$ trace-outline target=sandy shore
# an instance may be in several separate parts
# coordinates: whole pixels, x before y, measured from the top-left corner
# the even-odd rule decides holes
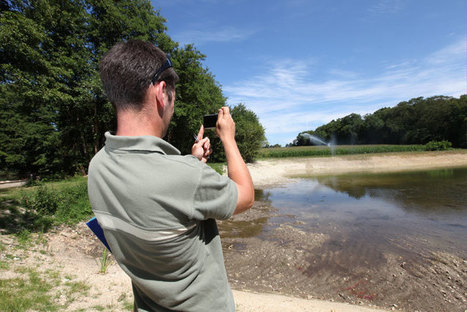
[[[62,311],[103,311],[122,312],[131,310],[132,293],[130,280],[110,256],[105,273],[101,272],[101,254],[103,247],[99,241],[89,232],[84,223],[80,223],[75,227],[62,227],[43,236],[34,235],[32,240],[41,242],[32,246],[22,247],[14,235],[0,235],[0,245],[2,249],[0,260],[3,264],[0,270],[0,279],[28,278],[28,272],[33,271],[46,283],[53,283],[57,285],[52,291],[55,301],[65,307]],[[343,303],[304,299],[275,294],[256,293],[252,291],[233,290],[237,312],[294,312],[298,311],[311,312],[380,312],[385,310]],[[70,285],[85,285],[87,289],[69,291]]]
[[[233,290],[238,312],[294,312],[298,311],[307,312],[369,312],[387,311],[373,308],[355,305],[318,300],[296,298],[288,296],[273,294],[264,294]]]
[[[111,259],[105,274],[99,272],[102,246],[82,223],[75,227],[63,227],[40,238],[41,243],[29,248],[18,248],[18,239],[12,235],[0,235],[2,249],[1,260],[4,264],[0,270],[0,279],[15,278],[23,275],[18,268],[29,267],[43,273],[44,280],[51,270],[58,271],[66,282],[59,283],[63,289],[70,282],[82,282],[90,287],[87,291],[73,298],[67,298],[65,290],[57,300],[67,304],[67,312],[82,309],[89,311],[127,311],[132,299],[131,286],[129,279]],[[377,172],[467,166],[467,151],[451,152],[408,154],[393,154],[323,158],[313,158],[262,160],[248,166],[256,187],[260,188],[285,182],[293,176],[339,174],[353,172]],[[264,293],[254,293],[258,290],[253,283],[243,280],[232,282],[238,312],[254,312],[321,311],[331,312],[382,311],[398,310],[397,305],[384,307],[388,310],[382,310],[363,302],[359,305],[351,305],[347,303],[316,300],[315,298],[301,298],[284,295],[280,292]],[[243,263],[232,264],[233,257],[229,256],[229,252],[235,252],[235,248],[231,248],[236,242],[235,237],[225,237],[223,241],[226,260],[231,263],[227,266],[230,278],[235,276],[235,272],[229,265],[245,268]],[[456,259],[451,267],[465,267],[465,260]],[[297,236],[299,242],[303,233],[283,227],[284,230]],[[259,257],[255,250],[263,250],[263,245],[251,249],[252,257]],[[290,258],[290,254],[286,251],[283,256],[294,265],[296,260]],[[393,266],[398,269],[397,274],[405,273],[397,261]],[[318,236],[311,243],[319,244],[325,237]],[[275,257],[277,252],[272,246],[270,257]],[[250,215],[246,214],[242,218],[248,223]],[[253,243],[265,244],[253,239]],[[262,207],[256,207],[257,212]],[[267,245],[264,250],[268,250]]]
[[[416,153],[394,153],[359,155],[339,156],[323,158],[287,158],[281,159],[261,160],[248,165],[255,187],[260,188],[280,183],[285,183],[292,177],[343,174],[355,172],[389,172],[444,168],[467,166],[467,150],[461,151],[432,152]]]

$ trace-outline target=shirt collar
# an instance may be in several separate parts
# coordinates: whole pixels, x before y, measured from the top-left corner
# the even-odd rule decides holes
[[[176,148],[167,142],[160,138],[153,136],[117,136],[110,132],[106,132],[105,135],[106,141],[105,143],[106,147],[116,150],[125,151],[151,151],[169,155],[180,155],[180,151]]]

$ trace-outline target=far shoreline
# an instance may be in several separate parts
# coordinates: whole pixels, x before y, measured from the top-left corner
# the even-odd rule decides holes
[[[383,153],[348,155],[328,157],[300,157],[278,158],[271,158],[259,160],[254,163],[247,164],[249,170],[256,188],[265,188],[286,183],[291,182],[293,178],[308,176],[306,177],[329,175],[338,175],[354,173],[378,173],[429,170],[460,167],[467,167],[467,150],[451,150],[447,151],[411,152],[399,152]]]

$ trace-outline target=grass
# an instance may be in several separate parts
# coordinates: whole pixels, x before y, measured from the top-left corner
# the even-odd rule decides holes
[[[206,163],[217,172],[220,174],[223,174],[224,173],[224,169],[225,163]]]
[[[266,148],[262,148],[258,154],[259,159],[274,158],[301,157],[328,157],[334,155],[368,154],[373,153],[382,153],[405,152],[416,152],[425,151],[425,145],[342,145],[333,147],[323,146],[306,146],[288,147]]]
[[[66,274],[60,270],[60,266],[47,269],[40,265],[43,259],[37,258],[37,261],[31,265],[24,265],[23,260],[31,256],[30,251],[39,251],[34,244],[42,244],[43,239],[41,234],[23,234],[19,235],[11,235],[12,240],[7,238],[8,246],[0,243],[1,257],[0,274],[2,277],[0,280],[0,311],[70,311],[71,304],[84,298],[90,295],[91,286],[85,281],[79,280],[74,274]],[[126,298],[126,296],[119,300],[118,306],[130,306],[132,298]],[[117,306],[108,306],[103,310],[108,311],[114,311]],[[96,310],[94,307],[89,307],[89,309]],[[87,311],[88,309],[84,309],[81,311]]]
[[[13,189],[2,192],[0,198],[0,227],[3,233],[14,233],[21,236],[27,235],[28,232],[45,232],[54,225],[63,224],[75,224],[92,216],[92,212],[87,193],[87,179],[84,177],[74,177],[57,182],[45,182],[32,186]]]
[[[108,267],[110,264],[110,254],[107,249],[107,248],[104,247],[103,250],[100,260],[100,272],[101,274],[105,274],[107,271]]]
[[[17,312],[26,311],[63,311],[73,300],[79,296],[86,295],[90,287],[85,283],[78,281],[70,281],[62,282],[59,272],[50,270],[45,272],[39,272],[33,269],[25,267],[19,267],[14,270],[18,276],[6,279],[0,279],[0,311],[13,311]],[[66,297],[66,301],[60,304],[58,300],[63,293]]]
[[[47,232],[51,227],[62,224],[72,225],[84,220],[88,219],[93,215],[91,207],[89,202],[87,190],[87,178],[78,176],[56,182],[41,182],[25,187],[3,190],[0,193],[0,229],[2,233],[11,234],[16,234],[22,241],[26,242],[30,233],[35,232]],[[224,163],[212,163],[210,165],[213,169],[222,174],[224,170]]]
[[[0,311],[62,311],[79,296],[85,296],[90,288],[86,283],[79,281],[63,280],[58,272],[50,270],[45,272],[39,272],[31,268],[19,267],[14,272],[19,273],[19,277],[0,280]],[[63,303],[58,303],[58,300],[63,294],[66,299]]]

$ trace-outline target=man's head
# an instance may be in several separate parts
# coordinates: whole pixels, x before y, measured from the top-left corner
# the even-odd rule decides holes
[[[167,62],[167,57],[164,52],[150,43],[138,40],[129,40],[129,41],[116,44],[103,57],[99,65],[99,70],[104,89],[107,96],[118,112],[119,111],[131,109],[138,111],[142,109],[148,87],[152,84],[160,81],[164,81],[166,85],[169,99],[171,102],[175,89],[175,84],[178,80],[178,76]],[[153,80],[158,73],[155,82]]]

